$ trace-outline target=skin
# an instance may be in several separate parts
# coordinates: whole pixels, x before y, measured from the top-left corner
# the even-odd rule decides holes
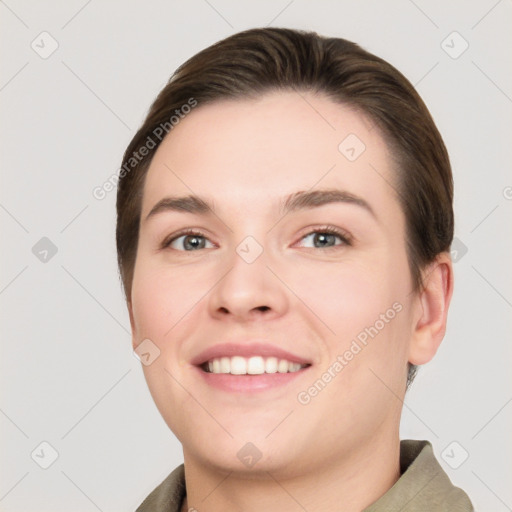
[[[433,357],[445,333],[446,317],[453,289],[453,272],[449,254],[443,253],[425,269],[425,289],[413,294],[406,251],[405,219],[392,185],[397,177],[391,155],[381,135],[364,116],[321,95],[273,92],[256,99],[228,100],[200,106],[179,123],[159,147],[150,166],[144,188],[139,242],[129,307],[134,349],[147,337],[158,346],[161,355],[143,370],[151,393],[165,421],[183,445],[187,494],[182,510],[302,511],[361,510],[381,497],[399,478],[399,424],[409,362],[423,365]],[[252,395],[228,393],[208,386],[189,361],[207,347],[241,336],[263,339],[313,361],[312,368],[286,386]],[[373,324],[396,302],[403,308],[306,406],[297,401],[298,392],[308,389],[349,347],[359,333]],[[335,203],[281,215],[278,202],[292,193],[326,188],[342,189],[360,197],[370,205],[376,217],[355,204]],[[167,211],[146,218],[153,206],[165,196],[193,194],[208,198],[214,202],[215,216]],[[356,134],[367,148],[353,163],[337,149],[348,134]],[[203,233],[204,248],[190,249],[191,237],[176,239],[170,247],[160,248],[163,240],[185,228],[193,228]],[[250,234],[261,246],[264,252],[250,265],[236,253],[237,246]],[[249,441],[261,452],[261,459],[251,468],[241,463],[236,453]],[[322,243],[317,236],[327,224],[348,232],[353,240],[350,245],[333,236]]]

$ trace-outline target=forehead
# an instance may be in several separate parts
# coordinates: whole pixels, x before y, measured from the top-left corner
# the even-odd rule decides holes
[[[279,208],[279,199],[298,191],[319,188],[337,188],[365,198],[369,202],[374,202],[377,209],[397,207],[396,192],[394,188],[395,172],[387,145],[377,129],[367,117],[348,106],[336,103],[324,96],[300,92],[277,92],[267,94],[257,99],[227,100],[198,106],[175,127],[159,146],[148,171],[143,198],[142,217],[146,216],[155,203],[167,195],[199,195],[210,199],[217,207],[229,206],[245,212],[262,215],[262,204],[266,213]]]

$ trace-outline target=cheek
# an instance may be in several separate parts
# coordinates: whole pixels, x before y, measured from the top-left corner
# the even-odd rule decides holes
[[[159,355],[151,364],[142,367],[149,390],[156,405],[169,427],[180,440],[184,434],[183,422],[174,411],[180,410],[185,414],[197,412],[196,405],[182,385],[185,362],[181,360],[183,343],[193,336],[193,332],[197,327],[196,323],[189,321],[194,313],[194,308],[205,295],[208,289],[204,273],[199,273],[190,266],[179,268],[167,268],[152,261],[148,263],[141,261],[135,271],[132,289],[132,302],[137,342],[148,338],[158,347]]]
[[[351,260],[330,263],[311,261],[303,261],[300,266],[291,266],[286,278],[295,294],[312,311],[314,318],[323,322],[326,327],[326,334],[334,338],[338,349],[345,340],[350,340],[366,327],[372,324],[379,318],[379,314],[384,312],[393,305],[392,297],[396,295],[395,285],[385,264],[361,259],[361,261]]]
[[[146,275],[135,275],[132,288],[132,303],[137,342],[145,338],[149,338],[153,341],[158,344],[165,332],[164,327],[164,322],[166,317],[166,313],[171,305],[167,302],[171,296],[165,296],[161,285],[156,276]]]
[[[135,271],[132,292],[132,302],[134,316],[138,337],[144,336],[155,339],[155,343],[162,345],[164,340],[172,337],[173,328],[178,328],[178,324],[184,325],[188,313],[198,304],[208,291],[208,280],[203,278],[205,272],[198,272],[198,268],[192,265],[176,268],[164,267],[157,264],[147,265],[141,264]]]
[[[337,381],[345,388],[366,389],[376,383],[376,377],[370,372],[371,368],[386,381],[396,381],[399,389],[406,362],[409,332],[408,297],[409,276],[403,267],[398,269],[394,257],[381,254],[373,259],[346,260],[343,264],[321,265],[316,262],[303,263],[300,267],[300,272],[291,271],[288,278],[292,288],[314,314],[308,314],[316,331],[326,333],[322,341],[327,358],[323,372],[341,358],[343,366],[343,377]]]

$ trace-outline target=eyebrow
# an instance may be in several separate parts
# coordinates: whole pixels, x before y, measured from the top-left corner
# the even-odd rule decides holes
[[[342,203],[355,205],[365,210],[377,219],[376,215],[370,204],[360,197],[347,191],[336,189],[322,189],[324,190],[304,191],[299,191],[288,196],[280,204],[280,210],[282,215],[301,210],[306,210],[334,203]],[[146,217],[145,221],[151,217],[163,212],[185,212],[200,215],[207,215],[215,212],[213,202],[195,195],[190,195],[181,197],[165,197],[156,203]]]

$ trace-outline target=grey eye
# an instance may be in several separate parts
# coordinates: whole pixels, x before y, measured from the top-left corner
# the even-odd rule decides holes
[[[337,245],[341,245],[345,242],[340,235],[327,232],[317,231],[309,234],[304,237],[302,241],[312,238],[314,248],[321,248],[332,247]],[[340,240],[340,243],[336,243],[336,239]]]
[[[212,248],[213,246],[204,236],[196,234],[186,234],[180,236],[173,239],[169,245],[173,249],[186,251],[190,252],[195,250],[202,249],[206,248],[206,244],[209,243]]]

